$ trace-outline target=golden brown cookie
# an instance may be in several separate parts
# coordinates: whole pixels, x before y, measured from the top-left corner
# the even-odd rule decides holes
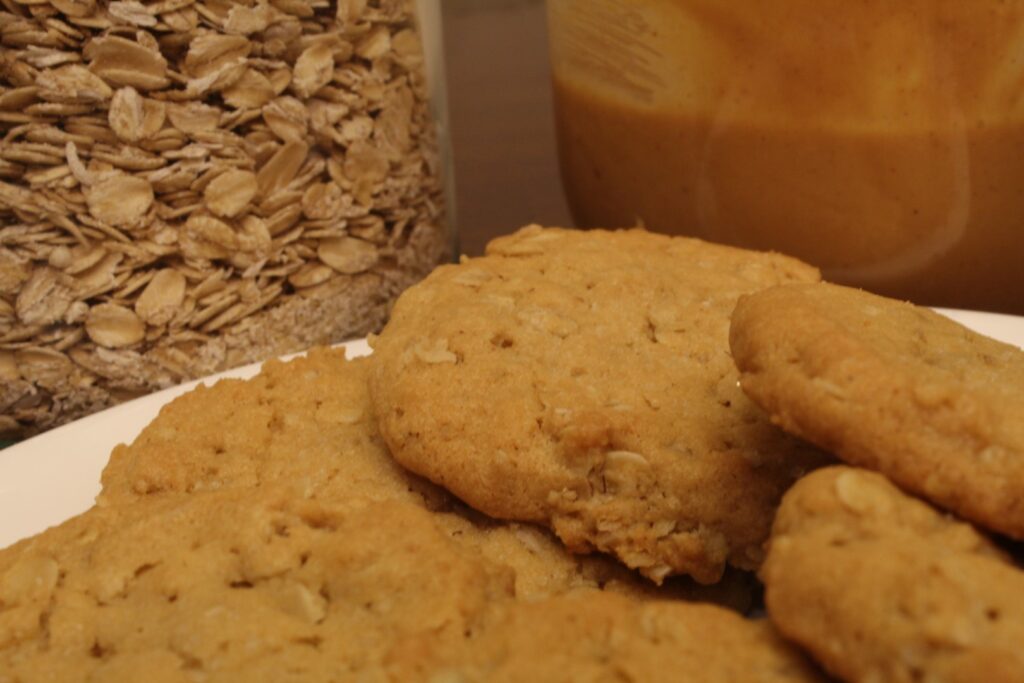
[[[490,615],[485,625],[458,641],[451,638],[439,646],[429,638],[411,638],[395,657],[400,680],[460,681],[466,683],[506,683],[536,681],[633,681],[654,682],[700,681],[704,683],[752,681],[779,683],[825,680],[800,652],[784,641],[766,620],[752,621],[715,606],[661,601],[639,602],[614,594],[584,590],[536,603],[503,603]]]
[[[350,500],[328,506],[267,488],[148,496],[136,502],[96,508],[53,529],[0,552],[0,681],[133,681],[286,682],[450,680],[423,675],[439,657],[446,669],[466,669],[469,680],[488,680],[488,674],[530,660],[542,680],[576,680],[572,669],[562,669],[557,644],[530,638],[529,628],[543,628],[581,653],[609,651],[609,658],[590,656],[583,669],[597,680],[612,680],[621,665],[651,667],[666,673],[676,670],[709,670],[716,681],[736,667],[723,661],[727,645],[743,649],[735,659],[765,665],[750,681],[810,680],[797,655],[766,630],[718,607],[663,602],[647,610],[638,600],[591,591],[570,602],[515,602],[511,569],[487,558],[473,541],[449,534],[430,511],[408,502]],[[678,638],[695,638],[683,648]],[[793,671],[785,680],[773,674]]]
[[[409,503],[391,502],[329,506],[277,496],[273,491],[241,490],[162,496],[111,507],[99,507],[0,553],[0,680],[109,681],[273,681],[380,680],[389,646],[424,630],[439,642],[463,635],[491,602],[512,596],[512,572],[456,542],[433,522],[431,513]]]
[[[451,535],[472,540],[489,559],[515,568],[517,595],[526,599],[563,592],[577,586],[600,587],[637,594],[650,592],[646,583],[605,557],[571,555],[548,531],[526,524],[495,522],[463,506],[441,489],[400,467],[389,455],[373,421],[366,382],[372,358],[345,359],[344,350],[314,349],[304,357],[287,362],[269,361],[252,380],[223,380],[211,387],[201,387],[170,402],[131,445],[116,447],[104,474],[100,505],[117,505],[147,496],[235,488],[290,487],[298,497],[338,503],[353,497],[410,502],[437,512],[438,522]],[[703,588],[686,581],[672,582],[671,595],[715,602],[743,611],[749,607],[754,593],[753,579],[736,572],[715,588]]]
[[[669,574],[686,573],[703,582],[717,581],[727,561],[744,568],[758,566],[773,511],[782,492],[800,474],[822,461],[819,453],[778,432],[737,387],[737,374],[728,350],[728,318],[739,295],[784,282],[816,281],[818,271],[793,259],[634,230],[617,232],[544,229],[534,226],[490,243],[486,256],[439,269],[400,299],[383,334],[374,342],[376,361],[371,372],[371,390],[382,433],[396,459],[491,516],[548,524],[573,551],[606,550],[659,583]]]
[[[830,671],[844,680],[907,683],[922,681],[997,683],[1024,680],[1024,575],[998,548],[968,525],[955,520],[906,495],[879,474],[846,467],[832,467],[817,471],[797,483],[785,496],[778,513],[763,570],[769,615],[784,635],[807,649]]]
[[[336,499],[359,496],[380,500],[404,500],[435,508],[442,507],[448,497],[441,489],[408,472],[388,458],[373,419],[366,386],[369,358],[346,360],[344,349],[318,349],[289,362],[267,361],[259,374],[248,380],[222,380],[211,386],[201,386],[169,403],[130,445],[117,445],[102,475],[101,505],[129,500],[148,494],[287,484],[299,490],[303,496]]]
[[[1024,539],[1024,351],[983,336],[929,310],[852,289],[826,284],[783,286],[741,299],[732,318],[731,347],[741,373],[743,389],[786,430],[811,441],[852,464],[879,471],[903,487],[985,527]]]

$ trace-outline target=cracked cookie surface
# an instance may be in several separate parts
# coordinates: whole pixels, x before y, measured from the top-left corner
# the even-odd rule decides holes
[[[784,429],[813,442],[851,464],[879,471],[903,487],[980,525],[1024,540],[1024,351],[979,334],[928,309],[844,287],[821,283],[773,288],[740,300],[733,317],[730,343],[741,374],[742,387]]]
[[[787,637],[803,647],[842,680],[907,682],[918,681],[998,682],[1021,681],[1024,670],[1024,573],[999,549],[973,528],[904,493],[881,475],[865,470],[837,466],[818,470],[796,483],[783,499],[773,527],[768,554],[761,573],[766,585],[766,602],[771,619]]]
[[[371,371],[371,393],[382,434],[398,462],[452,491],[472,506],[492,516],[548,524],[574,552],[606,551],[658,582],[671,574],[689,574],[703,583],[717,580],[727,562],[746,568],[756,567],[780,493],[800,474],[823,461],[821,454],[780,433],[740,391],[728,346],[729,315],[739,295],[782,283],[817,281],[818,271],[793,259],[641,231],[578,231],[530,227],[490,243],[486,256],[439,269],[401,297],[383,334],[373,342],[377,361]]]

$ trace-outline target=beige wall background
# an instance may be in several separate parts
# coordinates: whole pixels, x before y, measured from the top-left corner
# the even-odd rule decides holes
[[[480,255],[487,240],[534,221],[555,226],[571,224],[558,173],[543,0],[442,0],[447,82],[456,189],[455,214],[462,253]]]

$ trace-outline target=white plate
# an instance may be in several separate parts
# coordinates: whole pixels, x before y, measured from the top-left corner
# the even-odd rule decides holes
[[[39,532],[89,508],[100,489],[100,475],[114,446],[132,441],[157,414],[164,404],[201,383],[209,383],[225,377],[246,378],[257,374],[260,364],[254,364],[145,396],[82,419],[0,451],[0,549],[19,539]],[[1024,317],[965,311],[942,310],[946,315],[982,333],[1024,348]],[[366,355],[371,352],[363,339],[345,344],[350,356]]]
[[[222,378],[249,378],[258,373],[261,363],[255,363],[170,388],[119,405],[60,427],[0,451],[0,548],[59,523],[91,507],[100,489],[100,475],[113,448],[120,443],[129,443],[154,419],[163,405],[200,384],[210,384]],[[367,355],[371,351],[364,339],[343,343],[349,357]]]

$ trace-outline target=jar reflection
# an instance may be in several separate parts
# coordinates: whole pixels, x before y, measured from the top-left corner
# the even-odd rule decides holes
[[[968,4],[933,0],[905,2],[818,0],[768,0],[759,3],[712,0],[645,0],[641,2],[548,0],[562,171],[570,203],[580,226],[625,225],[641,220],[651,229],[788,252],[822,267],[828,278],[929,304],[1024,312],[1024,249],[1020,244],[1024,194],[1016,187],[1024,172],[1024,115],[1015,84],[1023,66],[1012,58],[1024,29],[1024,5],[987,0]]]

